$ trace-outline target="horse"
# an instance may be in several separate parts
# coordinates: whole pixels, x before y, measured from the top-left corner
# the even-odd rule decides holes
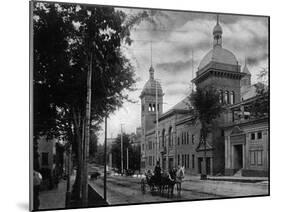
[[[181,167],[179,167],[176,174],[176,180],[177,190],[179,194],[181,191],[181,184],[183,179],[185,175],[185,174],[184,170],[185,171],[183,166]]]
[[[170,174],[169,172],[166,172],[162,174],[160,186],[160,190],[162,195],[163,195],[165,190],[167,190],[168,198],[170,195],[170,193],[172,197],[173,195],[174,186],[176,182]]]

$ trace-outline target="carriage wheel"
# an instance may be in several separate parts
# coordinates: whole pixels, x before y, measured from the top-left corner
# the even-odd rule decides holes
[[[145,185],[145,181],[143,178],[141,181],[141,190],[144,195],[146,191]]]

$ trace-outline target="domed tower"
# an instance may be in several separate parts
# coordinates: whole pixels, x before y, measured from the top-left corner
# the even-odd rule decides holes
[[[147,131],[154,128],[155,127],[156,119],[156,112],[158,112],[158,115],[161,115],[163,111],[163,92],[160,83],[154,79],[154,70],[152,66],[151,66],[149,70],[149,79],[146,83],[142,91],[140,96],[141,102],[141,123],[143,131],[143,135],[145,135]]]
[[[217,16],[216,24],[213,30],[213,48],[204,56],[199,65],[198,70],[196,73],[196,77],[192,80],[196,86],[202,88],[207,86],[211,86],[217,88],[221,93],[221,101],[227,104],[232,104],[240,101],[240,80],[246,74],[240,72],[240,66],[234,54],[230,51],[222,47],[223,46],[222,41],[223,30],[219,22],[219,16]]]

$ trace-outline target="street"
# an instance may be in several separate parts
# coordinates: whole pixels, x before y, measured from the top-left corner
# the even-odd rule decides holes
[[[268,195],[268,182],[250,183],[233,182],[225,181],[217,181],[211,180],[203,181],[199,180],[199,176],[191,176],[187,180],[187,176],[182,184],[182,190],[180,196],[177,192],[175,188],[174,192],[174,196],[168,198],[166,194],[163,197],[156,192],[152,194],[147,186],[147,191],[144,195],[141,191],[140,182],[140,178],[136,178],[124,176],[107,176],[107,201],[112,205],[135,203],[162,202],[166,201],[187,200],[209,199],[218,198],[224,198],[237,196]],[[102,177],[96,180],[92,180],[88,183],[103,197],[103,179]]]

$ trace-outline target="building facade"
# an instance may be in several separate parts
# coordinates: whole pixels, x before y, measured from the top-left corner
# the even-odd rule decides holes
[[[160,83],[154,79],[154,70],[152,65],[149,70],[149,79],[145,85],[140,96],[141,100],[141,126],[142,130],[141,143],[141,163],[142,171],[147,170],[153,170],[158,160],[163,170],[167,170],[173,167],[184,166],[187,173],[194,174],[198,174],[202,173],[203,167],[203,160],[206,156],[206,170],[209,175],[225,174],[230,175],[242,173],[242,175],[266,175],[265,173],[268,168],[267,162],[268,154],[268,119],[263,119],[259,121],[235,122],[234,120],[237,115],[237,107],[239,108],[246,102],[250,104],[250,100],[255,94],[255,90],[251,83],[251,75],[248,69],[246,62],[242,71],[237,59],[233,53],[222,46],[222,36],[223,32],[218,19],[213,31],[213,47],[203,58],[200,63],[195,78],[191,81],[199,88],[205,88],[210,86],[216,89],[220,95],[220,102],[225,105],[225,112],[218,118],[214,121],[206,140],[206,145],[201,142],[201,124],[199,120],[195,119],[190,110],[187,97],[173,107],[169,110],[163,113],[163,99],[164,95]],[[250,139],[253,133],[258,139]],[[239,138],[239,133],[244,135]]]

